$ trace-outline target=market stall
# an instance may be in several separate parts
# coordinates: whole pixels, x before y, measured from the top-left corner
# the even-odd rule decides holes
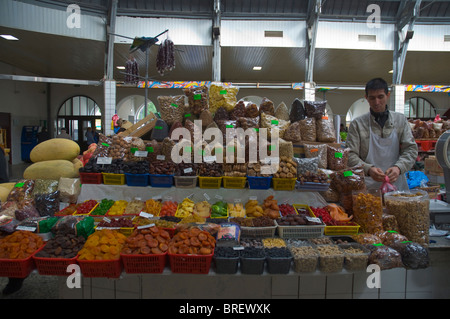
[[[430,268],[429,197],[426,191],[392,192],[384,194],[366,190],[362,168],[347,166],[348,150],[335,143],[335,128],[325,112],[325,103],[294,100],[289,110],[284,103],[276,107],[266,97],[259,106],[236,100],[237,87],[215,85],[184,90],[180,97],[160,97],[161,117],[152,115],[138,125],[113,136],[100,136],[99,144],[94,144],[78,159],[79,150],[72,142],[53,139],[38,145],[30,154],[34,162],[24,173],[24,178],[5,192],[1,211],[0,276],[25,278],[32,270],[44,275],[61,276],[61,297],[97,298],[107,291],[111,298],[127,295],[140,298],[181,298],[187,295],[198,298],[253,297],[263,298],[286,297],[365,297],[364,293],[383,298],[394,292],[405,295],[411,293],[410,276],[433,275]],[[370,264],[382,271],[383,281],[390,277],[397,287],[391,291],[366,284]],[[83,286],[75,292],[64,286],[68,265],[78,265]],[[302,143],[302,156],[294,156],[294,143]],[[207,132],[214,128],[219,141]],[[241,139],[240,134],[247,130],[247,134]]]

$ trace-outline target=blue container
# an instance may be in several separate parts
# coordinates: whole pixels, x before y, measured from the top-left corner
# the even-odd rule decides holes
[[[247,176],[248,184],[250,189],[269,189],[271,186],[272,177],[257,177]]]
[[[172,187],[173,185],[174,175],[165,175],[153,174],[149,174],[149,182],[152,187]]]
[[[144,187],[149,185],[149,177],[148,179],[149,174],[137,174],[125,173],[126,183],[129,186],[139,186]]]

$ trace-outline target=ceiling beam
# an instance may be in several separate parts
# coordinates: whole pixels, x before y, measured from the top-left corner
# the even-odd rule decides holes
[[[213,44],[212,63],[212,80],[214,81],[221,82],[221,47],[220,43],[221,21],[221,0],[214,0],[213,18],[212,37]]]
[[[309,0],[308,5],[308,11],[306,21],[306,57],[305,65],[306,63],[305,78],[305,82],[313,82],[313,78],[314,58],[316,41],[317,33],[318,26],[319,16],[321,12],[322,0]]]
[[[108,12],[108,23],[106,27],[106,55],[105,60],[106,72],[106,79],[111,80],[114,78],[114,63],[113,59],[114,55],[114,43],[116,20],[118,4],[118,0],[110,0],[110,6]]]
[[[397,20],[395,24],[394,41],[393,71],[393,84],[401,84],[402,77],[409,41],[413,36],[414,32],[413,30],[415,21],[419,15],[420,11],[421,0],[403,0],[401,1],[397,15]],[[406,33],[403,33],[403,29],[407,24],[408,26]]]

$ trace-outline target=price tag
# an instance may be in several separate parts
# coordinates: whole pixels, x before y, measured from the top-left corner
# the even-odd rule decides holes
[[[184,173],[187,173],[185,174],[189,173],[193,172],[193,171],[192,167],[190,167],[185,169],[184,168]]]
[[[314,148],[310,150],[311,153],[316,152],[318,152],[318,148]]]
[[[279,121],[277,120],[272,120],[271,123],[273,125],[278,125],[279,123]]]
[[[202,95],[200,94],[194,94],[193,97],[194,100],[200,100],[202,97]]]
[[[187,198],[192,200],[193,196],[194,198],[194,193],[193,193],[188,196],[187,197]]]
[[[165,155],[157,155],[156,159],[157,157],[157,160],[165,160]]]
[[[164,197],[164,201],[172,201],[173,199],[173,197],[168,195],[167,195],[165,196]]]
[[[111,164],[112,162],[112,157],[98,157],[97,160],[97,164]]]
[[[161,126],[155,126],[154,129],[158,130],[162,130],[164,128]]]
[[[177,108],[180,107],[176,104],[174,103],[169,104],[173,107]]]
[[[216,161],[216,156],[204,156],[204,161],[207,162],[212,162]]]
[[[142,229],[149,228],[155,226],[155,224],[153,223],[149,224],[140,226],[137,226],[137,229]]]
[[[343,157],[343,153],[339,152],[335,152],[334,157],[337,158],[342,158]]]
[[[135,197],[134,199],[138,201],[141,201],[141,197]]]
[[[107,223],[111,223],[111,221],[108,217],[104,217],[103,220],[104,221]]]
[[[236,198],[235,200],[234,198],[234,203],[241,203],[241,199],[240,198]]]
[[[139,215],[140,216],[146,218],[150,218],[154,216],[155,215],[151,214],[141,211]]]
[[[320,223],[322,223],[321,219],[317,217],[315,217],[305,216],[305,219],[311,222]]]
[[[223,200],[223,197],[220,195],[216,194],[215,197],[215,198],[219,200]]]
[[[257,196],[251,196],[250,195],[249,200],[257,200]]]
[[[227,90],[220,90],[220,94],[223,95],[223,94],[227,94]]]
[[[22,226],[18,226],[17,225],[16,230],[20,230],[33,232],[36,231],[36,227]]]
[[[153,197],[151,198],[156,201],[161,200],[161,195],[158,195]]]
[[[210,199],[209,195],[206,193],[203,194],[203,195],[208,202]]]
[[[147,152],[151,153],[155,152],[154,151],[153,147],[146,147]]]
[[[134,156],[139,157],[147,157],[148,153],[147,151],[136,151],[134,154]]]
[[[233,246],[233,250],[244,250],[244,246]]]
[[[351,171],[346,171],[344,172],[343,173],[344,177],[348,177],[353,175],[353,172]]]

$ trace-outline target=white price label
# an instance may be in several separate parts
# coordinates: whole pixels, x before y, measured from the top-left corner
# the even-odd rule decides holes
[[[112,157],[98,157],[97,160],[97,164],[111,164],[112,162]]]
[[[205,193],[203,195],[208,202],[210,199],[209,195]]]
[[[16,229],[17,230],[27,231],[34,232],[36,229],[36,227],[22,226],[17,226]]]
[[[204,156],[204,158],[203,158],[205,162],[212,162],[216,161],[216,156]]]
[[[223,197],[220,195],[216,194],[215,197],[216,199],[223,200]]]
[[[134,156],[139,157],[147,157],[148,153],[148,151],[136,151],[134,154]]]
[[[234,245],[233,250],[244,250],[244,246],[235,246]]]
[[[109,218],[105,217],[104,216],[103,221],[105,221],[107,223],[111,223],[111,220]]]
[[[241,203],[241,199],[240,198],[236,198],[235,200],[234,198],[234,203]]]
[[[249,200],[257,200],[257,196],[251,196],[250,195]]]
[[[157,155],[156,159],[159,160],[165,160],[165,155]]]
[[[148,228],[155,226],[155,224],[153,223],[151,224],[139,226],[137,226],[137,229],[141,229]]]
[[[190,166],[189,168],[184,169],[184,173],[187,173],[185,174],[193,172],[193,170]]]
[[[161,195],[158,195],[153,197],[151,198],[156,201],[161,200]]]
[[[321,218],[316,217],[312,217],[306,216],[304,217],[309,221],[318,223],[322,223],[320,219]]]
[[[149,214],[149,213],[141,211],[139,215],[140,216],[146,218],[152,218],[153,216],[153,214]]]

